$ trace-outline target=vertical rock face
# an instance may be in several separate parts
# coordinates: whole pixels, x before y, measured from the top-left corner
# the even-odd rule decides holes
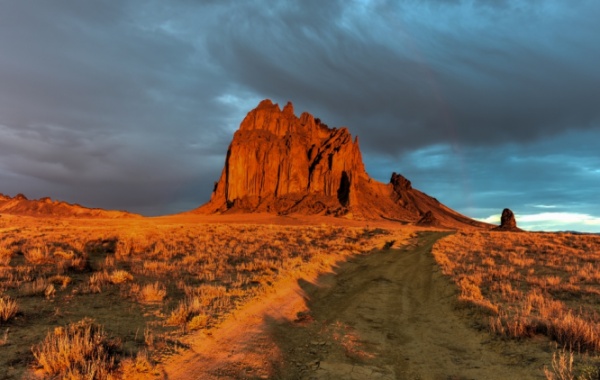
[[[295,213],[304,214],[320,214],[351,217],[359,219],[380,219],[393,220],[404,223],[416,223],[422,220],[422,224],[445,226],[467,226],[487,227],[446,207],[433,198],[413,188],[410,181],[401,175],[393,173],[389,184],[383,184],[368,177],[363,163],[358,138],[353,139],[347,128],[330,128],[308,113],[295,116],[292,103],[288,103],[283,109],[269,100],[264,100],[244,118],[228,149],[224,168],[219,180],[215,185],[210,201],[192,212],[205,213],[267,212],[281,214]]]
[[[500,226],[496,228],[497,230],[516,231],[520,231],[522,230],[517,227],[516,219],[514,214],[510,209],[506,208],[502,211],[501,218],[501,222]]]
[[[324,208],[342,209],[347,208],[356,202],[356,180],[366,176],[357,138],[353,141],[351,135],[346,128],[331,129],[309,114],[304,112],[300,117],[295,116],[292,103],[288,103],[282,110],[269,100],[264,100],[253,110],[248,113],[235,134],[227,152],[225,167],[206,208],[211,211],[225,211],[229,209],[285,212],[294,207],[302,209],[301,200],[308,195],[312,196],[322,203]]]
[[[516,220],[514,214],[510,209],[506,208],[505,208],[502,213],[501,218],[501,227],[506,228],[515,228],[517,227]]]

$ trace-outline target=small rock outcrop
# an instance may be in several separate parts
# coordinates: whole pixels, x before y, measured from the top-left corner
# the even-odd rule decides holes
[[[514,214],[510,209],[506,208],[505,208],[502,213],[501,218],[501,222],[500,226],[496,227],[495,230],[508,231],[522,231],[521,229],[517,227],[516,219]]]
[[[289,102],[282,109],[267,98],[248,113],[235,133],[227,151],[224,168],[215,186],[209,202],[190,212],[207,214],[220,213],[248,213],[263,212],[277,214],[331,215],[364,220],[382,219],[414,224],[418,222],[430,211],[429,223],[450,227],[473,226],[487,228],[491,226],[473,220],[450,209],[431,197],[413,188],[411,182],[400,174],[393,173],[388,185],[369,178],[362,160],[358,137],[354,139],[346,127],[330,128],[319,119],[305,112],[298,116],[294,115],[294,106]]]
[[[427,211],[419,220],[416,224],[420,226],[438,226],[439,222],[431,211]]]

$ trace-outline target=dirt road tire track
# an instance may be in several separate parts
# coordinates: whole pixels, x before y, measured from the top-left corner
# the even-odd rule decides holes
[[[543,379],[542,367],[551,361],[550,350],[542,349],[543,344],[500,341],[473,327],[473,320],[457,309],[456,288],[440,271],[431,254],[432,245],[447,233],[429,232],[421,233],[415,243],[406,247],[357,256],[340,265],[335,274],[322,275],[315,284],[305,281],[297,283],[303,291],[283,292],[272,299],[263,312],[251,312],[252,322],[247,322],[241,336],[225,336],[211,347],[230,350],[236,360],[210,364],[212,374],[181,368],[168,378],[190,378],[181,375],[198,374],[198,378],[244,379],[263,378],[288,379]],[[201,356],[196,355],[194,360],[187,359],[185,366],[200,366]],[[297,316],[299,297],[304,297],[305,309]]]

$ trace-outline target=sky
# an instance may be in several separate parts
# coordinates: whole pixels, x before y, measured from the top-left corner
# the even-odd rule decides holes
[[[189,0],[51,1],[6,1],[0,3],[0,193],[38,198],[46,196],[92,207],[123,209],[151,216],[190,210],[207,201],[223,167],[227,147],[244,116],[265,97],[282,105],[291,100],[297,114],[306,111],[333,127],[346,126],[354,136],[358,134],[367,171],[373,178],[387,183],[393,171],[404,174],[414,186],[459,212],[497,224],[503,207],[513,209],[520,227],[532,230],[571,230],[600,232],[600,22],[600,3],[596,0],[411,0],[195,1]]]

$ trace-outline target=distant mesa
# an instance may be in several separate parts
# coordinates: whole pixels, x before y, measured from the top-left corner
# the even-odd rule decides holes
[[[509,208],[505,208],[502,213],[501,218],[501,222],[500,226],[496,227],[495,230],[504,231],[509,231],[518,232],[523,230],[517,227],[516,219],[514,214]]]
[[[126,218],[141,217],[138,215],[123,211],[106,210],[98,208],[88,208],[75,204],[54,200],[48,197],[41,198],[38,200],[29,200],[24,194],[17,194],[14,198],[0,193],[0,213],[25,216],[42,217],[70,217],[93,218]]]
[[[207,214],[220,213],[248,213],[263,212],[284,215],[290,214],[325,215],[366,220],[384,219],[413,224],[432,225],[455,228],[468,226],[490,228],[490,225],[473,220],[450,209],[431,197],[413,188],[411,182],[400,174],[393,173],[388,185],[371,179],[365,170],[358,137],[353,139],[347,128],[330,128],[319,119],[306,112],[296,117],[292,103],[288,102],[282,110],[268,98],[248,113],[235,133],[228,149],[222,174],[215,184],[210,201],[191,212]]]

